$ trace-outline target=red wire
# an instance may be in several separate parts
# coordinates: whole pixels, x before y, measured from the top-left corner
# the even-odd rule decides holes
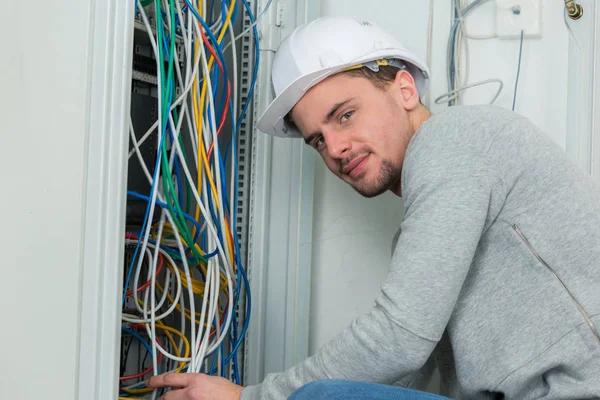
[[[140,378],[153,371],[153,366],[150,366],[149,368],[137,374],[133,375],[123,376],[119,378],[120,381],[124,381],[134,379]],[[162,352],[159,352],[157,363],[161,363],[163,356]],[[159,337],[156,337],[156,341],[160,346],[160,342],[158,338]]]
[[[226,100],[225,102],[226,106],[222,115],[219,127],[217,131],[217,138],[218,138],[224,125],[227,114],[229,108],[228,106],[230,99],[230,93],[231,85],[229,81],[228,83]],[[210,159],[214,146],[214,142],[212,142],[208,152],[208,158]]]
[[[228,112],[231,93],[231,82],[228,80],[227,93],[225,103],[225,107],[217,132],[217,138],[218,138],[224,126]],[[212,47],[204,34],[202,27],[200,27],[200,30],[203,41],[210,52],[216,61],[221,72],[223,72],[223,67],[213,47]],[[119,378],[122,381],[139,378],[153,371],[153,366],[135,375],[124,376]],[[162,254],[159,254],[159,263],[156,273],[157,277],[162,268],[164,261]],[[148,287],[152,283],[149,281],[137,289],[138,292]],[[133,239],[139,239],[139,237],[130,233],[126,233],[126,238]],[[214,141],[210,147],[208,153],[209,160],[214,149]],[[211,338],[216,334],[216,329],[213,329],[208,337]],[[223,324],[225,317],[225,313],[223,313],[220,322],[221,326]],[[227,232],[231,240],[233,241],[232,233],[230,229]],[[163,354],[159,352],[158,362],[162,361]],[[133,290],[126,293],[129,296],[133,295]],[[229,299],[228,298],[225,307],[226,309],[229,303]],[[156,337],[157,344],[160,344],[158,337]],[[136,327],[140,327],[144,325],[136,325]]]
[[[157,267],[156,274],[157,278],[162,269],[164,261],[164,259],[161,253],[159,253],[159,263]],[[150,286],[152,281],[150,280],[145,283],[137,289],[137,292],[140,292],[149,286]],[[126,293],[126,296],[132,296],[133,294],[133,290],[131,290]]]
[[[211,45],[204,33],[203,28],[201,27],[199,22],[197,22],[198,26],[200,30],[202,39],[207,48],[217,63],[221,72],[224,72],[223,67],[217,55],[215,49]],[[225,108],[223,113],[221,119],[217,132],[217,138],[218,138],[224,125],[227,114],[229,107],[228,107],[230,99],[231,89],[231,83],[232,82],[228,81],[226,101],[225,102]],[[210,147],[208,153],[208,158],[210,159],[214,146],[214,142]]]

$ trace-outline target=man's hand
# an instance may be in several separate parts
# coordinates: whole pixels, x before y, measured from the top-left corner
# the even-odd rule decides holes
[[[169,373],[152,377],[147,382],[147,388],[153,388],[170,387],[174,389],[161,396],[160,400],[239,400],[243,387],[235,384],[223,378],[194,373]]]

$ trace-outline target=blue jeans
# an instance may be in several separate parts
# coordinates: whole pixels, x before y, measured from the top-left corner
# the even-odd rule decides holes
[[[399,387],[370,383],[339,380],[321,380],[319,381],[311,382],[292,393],[288,400],[392,400],[447,400],[447,398],[429,393]]]

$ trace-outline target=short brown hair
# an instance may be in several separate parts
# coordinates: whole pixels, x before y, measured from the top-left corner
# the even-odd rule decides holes
[[[377,88],[381,90],[386,90],[394,80],[400,69],[396,67],[387,65],[379,66],[379,71],[376,72],[367,67],[363,67],[346,71],[340,72],[340,74],[347,74],[354,77],[362,77],[368,80]],[[295,125],[291,117],[291,110],[284,118],[288,124]]]
[[[342,72],[351,76],[358,77],[362,77],[368,79],[373,85],[379,89],[383,90],[387,89],[394,80],[397,74],[401,70],[396,67],[387,65],[379,66],[379,71],[376,72],[367,67],[358,68]]]

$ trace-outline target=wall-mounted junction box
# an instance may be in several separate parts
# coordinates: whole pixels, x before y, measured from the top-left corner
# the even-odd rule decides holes
[[[495,0],[496,6],[496,31],[498,38],[505,39],[519,39],[523,30],[523,36],[529,38],[534,37],[538,38],[542,36],[542,0]]]

